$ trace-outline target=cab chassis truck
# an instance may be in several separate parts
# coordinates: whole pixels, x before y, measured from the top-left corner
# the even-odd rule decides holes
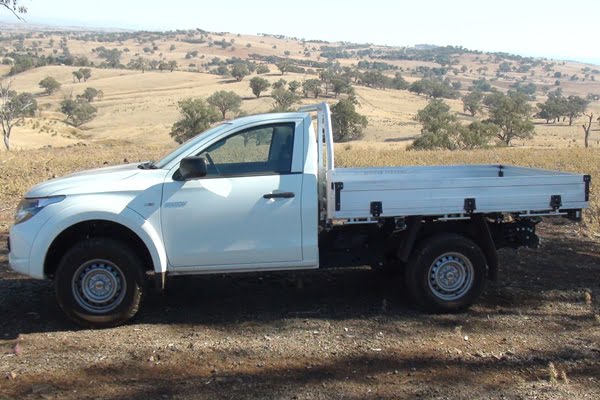
[[[481,165],[336,168],[330,109],[326,103],[301,107],[298,112],[251,116],[223,123],[189,140],[160,161],[125,165],[80,172],[45,182],[31,189],[19,205],[9,237],[9,263],[15,271],[39,279],[53,279],[58,303],[65,313],[78,324],[96,328],[120,325],[135,315],[152,274],[159,290],[170,277],[180,275],[301,270],[368,265],[402,272],[404,288],[417,306],[432,312],[458,312],[474,303],[483,290],[486,279],[496,280],[498,272],[497,248],[526,246],[535,247],[539,242],[535,229],[541,217],[558,216],[579,220],[589,201],[590,176],[506,165]],[[312,123],[316,113],[316,133]]]

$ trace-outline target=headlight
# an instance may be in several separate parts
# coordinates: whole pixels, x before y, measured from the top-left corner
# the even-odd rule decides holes
[[[56,196],[37,198],[26,198],[22,200],[19,204],[15,213],[15,224],[21,223],[30,219],[45,207],[51,204],[57,203],[63,200],[66,196],[62,195],[60,196]]]

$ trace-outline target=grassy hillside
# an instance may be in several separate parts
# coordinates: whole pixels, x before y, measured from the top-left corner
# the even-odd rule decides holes
[[[92,78],[86,82],[73,82],[72,72],[80,67],[58,65],[35,68],[15,75],[13,85],[15,90],[35,93],[42,112],[15,129],[12,141],[14,148],[37,148],[49,145],[58,146],[109,139],[129,142],[162,143],[171,141],[168,132],[178,116],[177,102],[188,97],[206,97],[218,90],[232,90],[244,98],[242,109],[245,113],[266,112],[272,107],[272,99],[267,95],[256,100],[248,87],[249,76],[239,83],[230,77],[211,74],[211,61],[216,57],[223,61],[235,57],[245,60],[268,57],[277,57],[299,63],[304,62],[323,63],[329,61],[320,55],[329,48],[354,49],[345,51],[369,51],[374,54],[397,50],[375,46],[351,46],[341,43],[317,43],[282,37],[237,35],[228,33],[204,35],[205,43],[188,43],[191,34],[167,34],[144,40],[138,38],[119,41],[96,41],[100,36],[82,33],[32,33],[2,43],[6,54],[13,50],[35,48],[38,55],[61,54],[60,40],[66,38],[65,46],[73,57],[85,57],[96,66],[105,62],[96,49],[102,47],[121,51],[120,64],[124,66],[140,55],[150,61],[175,61],[179,64],[174,72],[153,70],[142,71],[122,68],[92,68]],[[497,78],[496,74],[502,62],[508,62],[515,67],[523,65],[519,61],[499,55],[465,53],[452,56],[447,78],[461,84],[460,93],[464,95],[475,79],[486,79],[495,88],[504,91],[517,81],[536,84],[535,103],[545,101],[544,87],[555,89],[556,73],[561,73],[560,86],[565,96],[574,95],[586,97],[588,93],[600,93],[600,74],[595,81],[597,67],[573,62],[539,61],[526,72],[508,71]],[[359,111],[368,117],[369,123],[363,142],[372,142],[408,144],[421,131],[414,119],[415,114],[427,104],[427,97],[404,90],[375,89],[360,85],[354,85],[360,105]],[[563,122],[551,124],[536,119],[536,137],[526,142],[515,141],[515,146],[542,147],[573,147],[583,145],[582,121],[578,120],[571,126]],[[95,103],[99,113],[94,120],[77,128],[64,124],[64,115],[58,112],[61,99],[82,93],[87,86],[103,90],[104,97]],[[421,79],[420,68],[439,68],[442,64],[419,60],[393,60],[367,55],[330,60],[344,66],[357,65],[360,61],[383,62],[399,70],[384,70],[390,76],[399,71],[409,83]],[[275,65],[266,61],[272,73],[261,75],[273,83],[282,78],[290,82],[318,78],[318,75],[292,73],[280,74]],[[62,83],[61,89],[51,96],[44,96],[37,83],[48,75]],[[471,117],[463,113],[461,100],[445,100],[464,122],[472,121]],[[302,99],[305,104],[320,101],[336,102],[333,95]],[[600,147],[600,130],[597,124],[592,129],[591,144]],[[588,109],[600,116],[600,102],[592,102]],[[5,65],[0,68],[0,74],[8,74],[10,66]],[[220,48],[223,40],[228,47]]]

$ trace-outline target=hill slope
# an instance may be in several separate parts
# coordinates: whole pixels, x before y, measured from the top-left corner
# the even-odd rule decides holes
[[[272,83],[282,78],[289,82],[318,78],[318,68],[307,68],[307,73],[287,73],[282,76],[272,62],[286,58],[299,65],[309,64],[338,63],[341,68],[364,63],[386,63],[383,72],[390,76],[399,71],[409,83],[422,78],[421,71],[441,68],[441,64],[427,60],[381,58],[402,51],[413,51],[376,46],[307,42],[291,38],[268,36],[245,36],[226,33],[167,33],[119,38],[116,33],[74,32],[61,33],[31,32],[21,37],[15,34],[12,41],[4,41],[6,53],[16,50],[16,54],[28,54],[33,50],[41,57],[62,53],[66,47],[71,56],[85,58],[97,67],[105,62],[98,48],[120,51],[120,68],[92,68],[92,79],[74,83],[72,73],[80,67],[59,65],[35,68],[15,75],[13,89],[35,93],[41,110],[39,117],[27,120],[14,130],[13,143],[14,148],[33,148],[47,145],[62,146],[82,141],[111,140],[157,143],[171,141],[168,132],[178,116],[177,102],[188,97],[206,97],[218,90],[232,90],[244,98],[242,109],[245,113],[267,112],[273,101],[267,96],[255,99],[248,86],[249,76],[240,83],[230,77],[213,74],[216,57],[222,62],[237,57],[244,61],[261,59],[272,71],[263,76]],[[444,76],[451,82],[460,82],[460,93],[464,95],[475,80],[485,79],[495,88],[505,91],[517,81],[536,84],[537,89],[533,103],[545,101],[544,87],[554,90],[557,73],[563,94],[585,96],[589,93],[600,93],[600,81],[594,80],[597,67],[573,62],[552,62],[548,60],[520,59],[505,55],[466,52],[450,56]],[[427,104],[426,97],[403,90],[383,90],[354,85],[361,111],[370,121],[363,141],[406,144],[420,132],[420,126],[413,120],[417,112]],[[60,100],[82,93],[87,86],[104,91],[104,97],[95,103],[99,113],[95,119],[79,128],[66,125],[62,114],[58,112]],[[565,123],[547,124],[537,121],[536,138],[523,144],[537,147],[582,145],[583,137],[580,120],[568,127]],[[143,56],[148,62],[176,61],[178,66],[174,72],[153,70],[142,71],[123,68],[133,59]],[[51,96],[44,96],[37,83],[46,76],[52,76],[62,84],[60,91]],[[461,100],[446,100],[461,119],[467,122],[473,119],[463,114]],[[335,100],[332,95],[303,99],[303,103]],[[597,126],[592,129],[591,142],[596,145],[600,138]],[[589,110],[600,116],[600,103],[592,102]],[[502,62],[514,66],[511,71],[499,73]],[[333,53],[341,57],[327,61],[324,57]],[[0,73],[8,74],[10,66],[3,66]],[[521,66],[527,66],[526,72],[520,71]]]

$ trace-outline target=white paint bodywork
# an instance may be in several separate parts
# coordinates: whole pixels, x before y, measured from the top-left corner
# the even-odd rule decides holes
[[[81,172],[40,184],[25,194],[29,198],[65,195],[65,200],[46,207],[29,220],[12,226],[10,232],[11,250],[9,256],[10,265],[18,272],[40,279],[44,278],[44,261],[51,245],[61,232],[77,223],[93,220],[107,220],[123,225],[135,233],[149,249],[155,272],[175,274],[192,274],[318,268],[318,243],[319,221],[326,225],[336,220],[349,223],[371,223],[370,202],[381,201],[383,206],[382,216],[399,217],[414,215],[432,215],[463,214],[464,198],[476,198],[477,212],[497,212],[538,213],[550,211],[550,195],[561,195],[564,210],[587,208],[583,175],[514,167],[503,167],[504,177],[498,177],[498,166],[399,167],[383,168],[335,169],[330,108],[325,103],[302,108],[299,113],[271,114],[248,117],[229,122],[192,139],[163,160],[156,169],[140,169],[133,164]],[[223,178],[203,178],[183,182],[172,179],[182,159],[199,153],[221,139],[248,128],[279,122],[294,123],[295,127],[291,173]],[[294,198],[264,199],[264,193],[294,192]],[[341,182],[340,207],[336,211],[334,182]],[[317,112],[317,135],[312,124],[310,112]]]

